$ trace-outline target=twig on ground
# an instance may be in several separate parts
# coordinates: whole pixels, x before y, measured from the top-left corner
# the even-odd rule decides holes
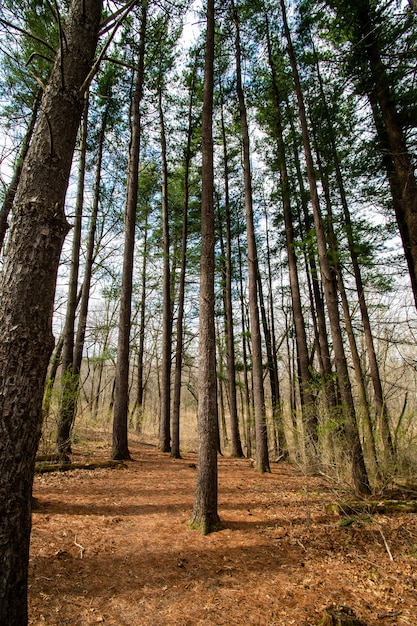
[[[77,539],[76,534],[74,538],[74,543],[80,550],[80,556],[81,560],[83,558],[83,554],[85,550],[85,549],[81,544],[77,543]]]
[[[380,527],[378,529],[384,542],[384,544],[388,554],[391,561],[394,561],[394,559],[391,552],[386,539]]]

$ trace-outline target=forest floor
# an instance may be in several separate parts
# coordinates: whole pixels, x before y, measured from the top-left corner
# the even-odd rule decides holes
[[[417,513],[361,515],[346,518],[326,512],[328,504],[346,498],[347,493],[322,477],[305,476],[297,467],[284,462],[272,465],[272,474],[257,475],[247,459],[219,458],[219,511],[224,529],[206,537],[186,527],[193,506],[197,454],[185,453],[181,460],[173,460],[150,444],[130,442],[132,460],[115,469],[77,470],[35,476],[34,493],[37,503],[33,518],[29,590],[30,625],[63,625],[164,626],[225,625],[305,626],[318,624],[323,610],[332,604],[349,606],[367,626],[417,625]],[[88,455],[88,461],[108,459],[109,450],[97,447]],[[85,459],[85,450],[75,450],[73,462]]]

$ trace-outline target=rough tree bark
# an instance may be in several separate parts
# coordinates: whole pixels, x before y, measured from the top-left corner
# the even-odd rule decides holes
[[[63,209],[75,144],[83,108],[83,86],[91,69],[96,48],[102,0],[72,0],[64,31],[65,45],[58,51],[51,76],[43,95],[40,115],[23,166],[13,208],[13,216],[0,285],[1,301],[0,322],[0,623],[4,626],[24,626],[28,622],[27,603],[27,584],[31,513],[31,502],[35,457],[41,431],[43,390],[48,363],[53,349],[52,316],[57,272],[63,241],[69,229]]]
[[[199,530],[204,534],[220,529],[220,519],[218,513],[218,473],[217,462],[218,428],[216,382],[215,326],[214,295],[214,260],[215,228],[213,195],[214,181],[212,123],[213,107],[214,41],[214,0],[207,0],[207,21],[203,107],[202,118],[202,195],[201,218],[202,242],[200,280],[199,368],[198,425],[199,446],[198,451],[198,469],[193,512],[188,525]]]

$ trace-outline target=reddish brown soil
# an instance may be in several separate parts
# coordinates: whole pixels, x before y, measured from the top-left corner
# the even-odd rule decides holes
[[[326,513],[326,505],[344,496],[321,478],[305,476],[295,467],[285,463],[273,465],[271,475],[257,475],[247,460],[219,458],[219,510],[225,529],[206,537],[188,529],[186,524],[191,512],[196,474],[196,454],[187,453],[182,460],[174,460],[148,445],[131,444],[133,461],[118,469],[74,470],[69,472],[37,475],[33,492],[39,503],[34,515],[30,567],[30,624],[71,625],[101,624],[119,626],[150,625],[154,626],[235,625],[317,625],[324,608],[333,603],[349,606],[369,626],[398,624],[417,625],[417,514],[359,516],[348,526],[340,526],[341,518]]]

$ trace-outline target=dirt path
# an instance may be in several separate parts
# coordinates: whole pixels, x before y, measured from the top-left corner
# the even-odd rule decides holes
[[[185,454],[183,460],[174,460],[149,446],[135,444],[130,447],[135,460],[118,469],[80,470],[36,476],[34,490],[39,506],[34,513],[30,569],[30,624],[71,625],[156,626],[233,625],[304,626],[317,624],[323,609],[331,603],[347,605],[368,625],[417,625],[417,514],[397,514],[358,518],[348,526],[342,527],[340,518],[326,513],[326,505],[337,497],[322,479],[303,476],[295,467],[284,463],[273,466],[271,475],[257,475],[246,460],[219,458],[219,510],[225,529],[206,537],[185,527],[193,504],[196,455]],[[394,560],[390,560],[384,537]]]

